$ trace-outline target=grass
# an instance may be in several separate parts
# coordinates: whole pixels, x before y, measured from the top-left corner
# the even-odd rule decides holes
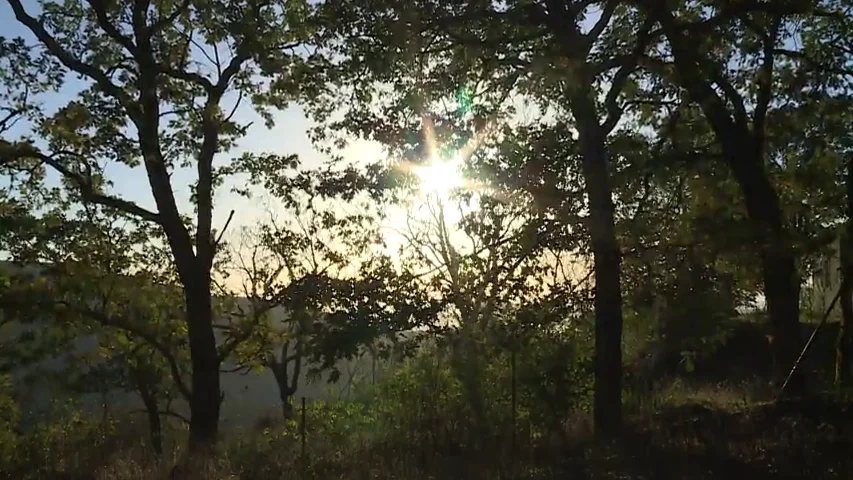
[[[344,429],[341,422],[350,422],[343,413],[358,414],[357,410],[312,411],[312,430],[308,439],[308,467],[304,467],[300,452],[301,444],[294,424],[275,423],[225,436],[214,456],[188,464],[181,461],[182,432],[172,432],[174,444],[163,458],[155,461],[140,440],[144,432],[135,430],[92,433],[108,439],[55,450],[63,454],[46,460],[41,471],[17,472],[8,478],[87,480],[152,480],[169,478],[175,464],[181,465],[172,478],[195,480],[300,479],[306,477],[314,479],[506,479],[543,478],[600,479],[715,479],[746,478],[751,480],[808,478],[853,479],[853,416],[848,399],[833,395],[778,407],[766,401],[766,393],[754,385],[694,385],[677,380],[661,387],[645,402],[630,404],[622,437],[604,442],[593,437],[588,414],[576,414],[561,428],[562,435],[536,435],[519,426],[514,456],[506,441],[485,442],[480,450],[442,448],[421,432],[407,432],[405,438],[382,432],[367,433]],[[68,461],[72,452],[76,452],[76,461]],[[68,441],[83,440],[70,434]]]
[[[741,325],[720,350],[704,358],[698,356],[694,373],[678,372],[624,391],[625,423],[621,437],[607,440],[595,438],[583,388],[558,390],[576,395],[567,416],[556,411],[569,404],[565,392],[558,396],[562,404],[554,406],[552,396],[534,397],[538,390],[529,385],[519,390],[519,408],[513,436],[507,396],[505,362],[496,361],[485,376],[488,426],[472,429],[472,416],[460,384],[448,370],[433,369],[433,362],[411,362],[380,387],[370,387],[359,400],[311,405],[308,410],[306,453],[303,457],[298,423],[267,419],[252,428],[226,433],[212,455],[187,459],[183,451],[187,431],[174,427],[166,433],[166,454],[157,460],[145,446],[146,427],[120,418],[102,425],[86,421],[75,413],[47,422],[20,441],[14,462],[0,468],[0,477],[28,480],[149,480],[173,478],[182,480],[385,479],[602,479],[853,479],[853,401],[844,395],[830,394],[778,407],[772,403],[775,391],[761,378],[731,376],[733,364],[740,362],[739,372],[762,372],[753,359],[762,332]],[[539,356],[528,361],[534,369],[543,366]],[[574,376],[555,380],[572,383],[579,380]]]

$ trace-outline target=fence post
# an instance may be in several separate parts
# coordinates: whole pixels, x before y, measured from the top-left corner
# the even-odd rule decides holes
[[[307,480],[308,474],[308,465],[306,451],[306,400],[304,396],[301,399],[301,424],[300,428],[301,444],[301,452],[303,472],[303,479]]]

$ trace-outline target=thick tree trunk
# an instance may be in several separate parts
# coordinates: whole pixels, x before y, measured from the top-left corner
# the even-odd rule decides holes
[[[199,281],[185,285],[185,292],[192,367],[192,388],[190,402],[191,413],[189,446],[191,450],[207,449],[217,440],[219,413],[222,398],[220,388],[220,363],[212,325],[212,306],[209,273],[199,271]]]
[[[751,149],[747,146],[756,141],[749,136],[730,131],[722,140],[725,155],[742,191],[750,220],[756,230],[760,251],[765,298],[773,339],[771,346],[776,381],[784,381],[799,355],[802,345],[802,336],[799,319],[800,279],[797,271],[796,258],[785,224],[778,195],[770,180],[765,168],[760,146]],[[795,396],[805,392],[805,376],[799,369],[792,378],[787,391]]]
[[[622,425],[622,400],[621,396],[622,370],[622,333],[623,325],[620,277],[621,254],[615,232],[613,200],[609,179],[609,171],[603,135],[596,123],[591,127],[593,121],[591,116],[588,125],[580,131],[583,171],[589,205],[589,229],[594,260],[595,296],[594,304],[595,316],[594,400],[593,413],[594,427],[597,434],[611,435],[618,432]],[[581,124],[583,117],[577,115]],[[577,100],[574,105],[582,105]]]
[[[659,0],[647,0],[641,3],[647,12],[659,21],[670,44],[678,74],[678,81],[702,110],[722,150],[725,161],[734,174],[744,197],[749,218],[756,232],[760,249],[765,297],[773,336],[772,347],[774,368],[777,381],[783,381],[798,356],[802,341],[799,320],[799,304],[800,282],[796,266],[796,257],[785,223],[779,199],[765,168],[765,134],[766,110],[772,97],[772,83],[764,83],[756,100],[757,104],[751,120],[743,113],[731,112],[725,101],[718,96],[708,69],[710,64],[697,47],[694,39],[679,28],[674,14],[666,2]],[[796,394],[805,391],[804,377],[798,372],[791,382],[789,392]],[[773,63],[764,63],[772,75]]]
[[[766,303],[773,337],[772,349],[775,377],[779,382],[784,381],[797,359],[802,347],[802,334],[799,319],[799,306],[800,286],[793,254],[784,251],[765,255],[763,259],[763,277]],[[805,376],[799,368],[792,378],[787,391],[794,395],[805,393]]]
[[[150,439],[153,452],[158,456],[162,455],[163,451],[162,442],[162,429],[160,415],[157,409],[157,404],[154,402],[153,409],[146,405],[147,414],[149,426]]]

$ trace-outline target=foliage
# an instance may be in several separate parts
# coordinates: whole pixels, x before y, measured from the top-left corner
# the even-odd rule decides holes
[[[308,86],[301,74],[312,60],[295,49],[307,44],[313,33],[306,18],[312,8],[304,1],[184,1],[80,4],[46,1],[34,14],[19,0],[8,1],[16,20],[29,32],[31,40],[3,41],[3,96],[13,99],[26,98],[31,86],[19,80],[47,74],[45,82],[33,82],[34,93],[64,87],[72,91],[54,112],[34,100],[22,114],[29,122],[22,133],[0,137],[0,163],[18,176],[16,194],[35,197],[44,192],[63,196],[67,207],[101,206],[146,224],[154,234],[160,235],[184,294],[185,305],[183,333],[192,359],[193,390],[183,389],[192,409],[192,445],[211,444],[216,436],[220,398],[218,376],[221,359],[214,340],[212,323],[211,276],[221,237],[213,228],[214,191],[235,171],[229,161],[223,165],[219,154],[230,151],[247,132],[249,123],[235,115],[245,99],[270,127],[274,123],[270,108],[282,108]],[[136,175],[145,173],[156,210],[113,190],[115,177],[107,173],[108,167],[128,169]],[[184,185],[190,192],[188,198],[179,198],[176,173],[194,170],[196,175]],[[58,186],[21,189],[44,177],[45,169],[61,178]],[[7,61],[31,53],[32,60],[18,64]],[[74,85],[68,79],[73,75],[79,79]],[[57,210],[60,220],[67,211]],[[181,211],[192,210],[192,218]]]
[[[18,393],[53,382],[57,398],[76,399],[115,388],[137,393],[146,407],[153,450],[159,450],[161,422],[175,400],[189,404],[190,447],[209,446],[217,437],[221,374],[273,371],[286,421],[221,446],[215,468],[243,478],[284,477],[304,467],[314,476],[477,476],[508,475],[504,459],[528,458],[530,471],[625,458],[700,458],[693,446],[708,444],[713,458],[732,460],[712,422],[752,429],[752,419],[695,407],[696,399],[728,386],[683,385],[746,351],[785,375],[800,346],[800,290],[820,267],[852,210],[851,153],[851,3],[847,0],[805,2],[609,0],[471,2],[364,0],[168,0],[157,2],[41,2],[38,12],[18,0],[7,1],[28,37],[0,39],[0,255],[11,262],[0,265],[0,459],[14,475],[41,463],[36,476],[91,469],[92,458],[68,466],[70,442],[89,442],[94,452],[111,452],[116,425],[94,425],[73,408],[23,433],[35,405],[16,404]],[[356,385],[352,401],[314,402],[306,413],[312,460],[301,466],[299,426],[290,407],[302,378],[338,380],[342,361],[365,361],[366,355],[399,363],[371,387]],[[713,441],[673,431],[655,421],[630,419],[621,443],[583,447],[577,460],[567,450],[584,442],[590,408],[598,431],[616,434],[622,426],[622,379],[639,401],[662,394],[673,411],[693,408]],[[241,149],[255,114],[269,127],[292,101],[312,120],[311,139],[332,161],[307,170],[296,154]],[[243,197],[272,196],[269,219],[215,215],[226,191]],[[726,333],[745,309],[754,309],[763,295],[772,329],[752,328],[740,339]],[[340,150],[353,137],[380,143],[383,161],[346,162]],[[430,165],[458,166],[465,180],[419,178]],[[125,178],[145,179],[153,202],[128,194]],[[223,234],[234,219],[241,238],[233,243]],[[840,338],[838,363],[850,351]],[[773,450],[762,435],[755,445]]]
[[[15,399],[11,380],[7,374],[0,378],[0,420],[0,458],[0,465],[8,465],[15,457],[18,443],[17,434],[18,423],[20,414],[20,408]]]

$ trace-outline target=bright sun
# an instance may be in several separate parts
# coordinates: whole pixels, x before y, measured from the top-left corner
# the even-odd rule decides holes
[[[446,199],[450,192],[465,185],[465,180],[461,171],[461,158],[455,157],[447,162],[434,157],[428,164],[415,167],[415,171],[419,179],[419,188],[422,193],[427,194],[435,194]]]

